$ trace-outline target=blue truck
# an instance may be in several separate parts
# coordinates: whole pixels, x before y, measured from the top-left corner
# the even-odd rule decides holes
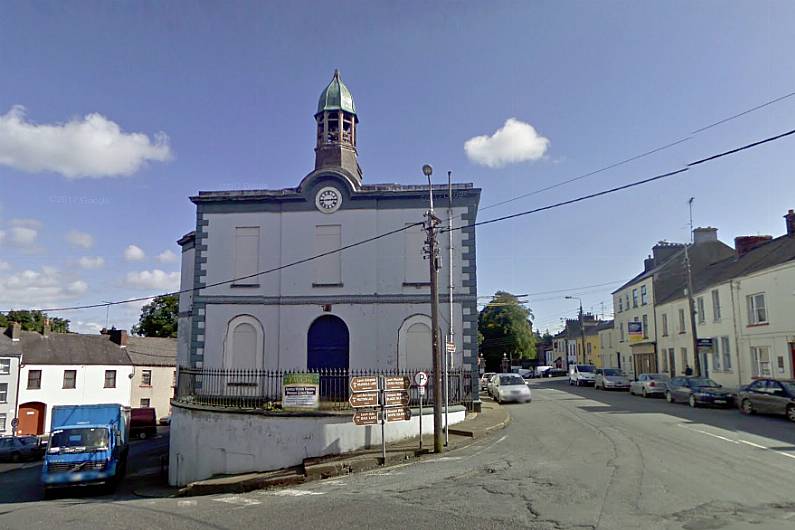
[[[52,407],[50,437],[41,472],[41,480],[46,496],[55,488],[73,486],[96,485],[105,485],[112,491],[125,474],[128,451],[130,408],[117,404],[104,404],[100,405],[69,405]]]

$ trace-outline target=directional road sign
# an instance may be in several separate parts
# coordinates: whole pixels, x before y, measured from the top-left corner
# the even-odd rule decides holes
[[[410,380],[408,377],[400,376],[385,376],[384,379],[384,390],[407,390],[410,386]]]
[[[367,409],[365,410],[357,410],[353,417],[353,421],[357,426],[373,425],[378,423],[379,414],[377,409]]]
[[[406,407],[407,408],[390,408],[385,410],[386,418],[386,422],[406,421],[411,419],[411,409]]]
[[[349,398],[349,403],[353,408],[370,407],[379,406],[378,391],[369,391],[367,392],[357,392],[352,394]]]
[[[403,407],[408,406],[409,402],[409,397],[408,392],[401,390],[396,391],[386,391],[383,393],[384,397],[384,406],[387,407],[401,406]]]
[[[362,376],[360,377],[352,377],[350,383],[350,387],[353,392],[372,391],[378,390],[378,376]]]

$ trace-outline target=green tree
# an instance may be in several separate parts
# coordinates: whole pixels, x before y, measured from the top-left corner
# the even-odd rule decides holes
[[[178,297],[174,295],[157,296],[153,301],[142,308],[141,315],[138,324],[133,326],[131,332],[138,335],[150,337],[171,337],[173,338],[177,336],[178,315]]]
[[[55,317],[51,318],[45,313],[40,311],[22,310],[13,310],[4,314],[0,314],[0,327],[6,328],[12,322],[17,322],[21,324],[21,328],[26,331],[33,331],[41,333],[43,330],[45,320],[49,320],[50,328],[51,332],[65,333],[69,332],[70,320]]]
[[[536,355],[536,337],[532,330],[531,320],[533,316],[531,310],[521,305],[516,297],[510,293],[502,291],[497,291],[489,304],[480,311],[478,323],[479,336],[483,337],[480,347],[480,351],[484,358],[487,370],[498,371],[504,353],[511,359],[534,359]]]

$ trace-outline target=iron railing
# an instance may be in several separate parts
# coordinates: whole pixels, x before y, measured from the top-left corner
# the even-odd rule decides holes
[[[419,370],[342,370],[280,371],[234,369],[194,368],[180,368],[174,399],[178,402],[219,407],[243,409],[269,409],[278,410],[281,405],[283,380],[286,375],[319,374],[320,390],[320,409],[335,411],[351,409],[349,402],[351,377],[363,376],[407,376],[413,384],[409,390],[410,406],[418,406],[420,401],[420,389],[413,385],[414,376]],[[472,372],[457,369],[448,372],[448,401],[450,405],[468,405],[473,401]],[[429,377],[425,394],[422,398],[423,404],[433,404],[433,381],[432,370],[425,370]]]

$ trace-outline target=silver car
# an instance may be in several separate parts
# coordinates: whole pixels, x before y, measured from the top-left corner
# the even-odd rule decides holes
[[[665,393],[670,381],[669,375],[662,373],[644,373],[639,375],[637,379],[633,381],[630,386],[630,394],[637,395],[641,395],[644,397],[648,397],[656,395],[663,396]]]
[[[630,386],[630,381],[620,369],[612,368],[596,368],[595,384],[594,382],[595,389],[608,390],[628,390]]]
[[[524,379],[519,374],[498,374],[495,378],[492,390],[493,398],[500,404],[507,402],[531,402],[531,392]]]

